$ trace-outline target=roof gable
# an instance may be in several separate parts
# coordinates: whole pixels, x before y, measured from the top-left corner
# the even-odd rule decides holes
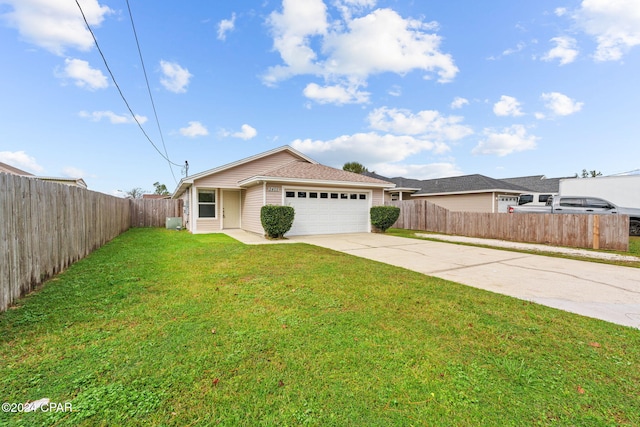
[[[291,180],[314,181],[369,184],[377,186],[393,187],[393,183],[361,174],[359,174],[315,163],[314,164],[300,161],[292,161],[292,162],[265,172],[264,174],[257,175],[240,182],[242,186],[253,182],[257,180]]]
[[[226,180],[232,182],[237,188],[237,182],[259,173],[273,168],[274,164],[267,161],[269,157],[278,158],[276,162],[277,166],[295,160],[308,163],[317,164],[317,162],[289,146],[283,146],[214,168],[206,171],[191,175],[182,179],[173,194],[173,198],[179,197],[183,192],[197,180],[201,182],[227,175]],[[242,170],[243,165],[247,170]],[[250,167],[254,163],[254,168]],[[261,163],[265,166],[260,165]]]

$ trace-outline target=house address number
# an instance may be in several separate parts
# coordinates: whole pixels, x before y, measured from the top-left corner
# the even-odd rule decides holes
[[[269,192],[280,192],[280,187],[268,187],[267,190]]]

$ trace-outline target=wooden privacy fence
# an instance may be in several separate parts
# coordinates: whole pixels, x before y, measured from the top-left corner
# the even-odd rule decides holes
[[[536,243],[572,247],[629,251],[629,217],[624,215],[578,215],[556,214],[519,214],[497,213],[453,212],[425,200],[412,200],[410,201],[396,201],[386,203],[401,208],[400,216],[392,227],[415,230],[421,230],[445,234],[523,242]]]
[[[165,227],[167,217],[182,217],[182,200],[168,199],[130,199],[131,207],[131,227]]]
[[[124,199],[76,187],[20,176],[0,173],[0,312],[5,310],[20,297],[30,292],[47,279],[58,273],[133,226],[165,226],[166,216],[180,216],[181,204],[176,200],[134,200]]]

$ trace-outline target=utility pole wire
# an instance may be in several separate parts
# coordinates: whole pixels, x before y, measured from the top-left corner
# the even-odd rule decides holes
[[[92,37],[99,53],[109,74],[121,97],[138,126],[146,138],[160,155],[172,165],[181,167],[182,165],[173,162],[159,150],[145,131],[126,99],[115,78],[100,47],[94,34],[89,24],[82,8],[77,0],[75,1],[80,11],[86,26]]]
[[[160,136],[166,157],[175,183],[177,184],[177,180],[171,166],[171,163],[168,159],[168,153],[163,135],[158,116],[155,104],[150,86],[148,77],[141,50],[140,45],[131,10],[129,0],[125,0],[127,5],[130,19],[137,48],[139,55],[140,60],[150,100],[154,114]]]

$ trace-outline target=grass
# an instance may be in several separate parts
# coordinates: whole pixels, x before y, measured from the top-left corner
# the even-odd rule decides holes
[[[73,412],[0,413],[0,425],[21,426],[210,426],[348,426],[487,426],[599,426],[640,425],[640,331],[556,310],[317,247],[301,244],[245,246],[224,235],[199,235],[156,229],[132,229],[76,264],[0,316],[0,386],[2,402],[25,402],[45,398],[72,405]]]
[[[550,252],[545,252],[522,249],[508,248],[502,247],[497,249],[516,252],[527,253],[579,260],[606,264],[617,265],[640,268],[640,262],[630,261],[611,260],[602,258],[588,257]],[[428,240],[441,241],[436,233],[432,233],[417,230],[397,229],[393,228],[386,231],[388,234],[400,237]],[[640,237],[634,236],[629,236],[629,250],[626,252],[603,250],[593,250],[593,252],[597,252],[610,253],[640,257]],[[456,244],[485,247],[493,247],[489,245],[481,245],[473,243],[453,242],[447,242],[452,244]],[[424,234],[428,235],[433,234],[433,237],[417,237],[416,233]]]

